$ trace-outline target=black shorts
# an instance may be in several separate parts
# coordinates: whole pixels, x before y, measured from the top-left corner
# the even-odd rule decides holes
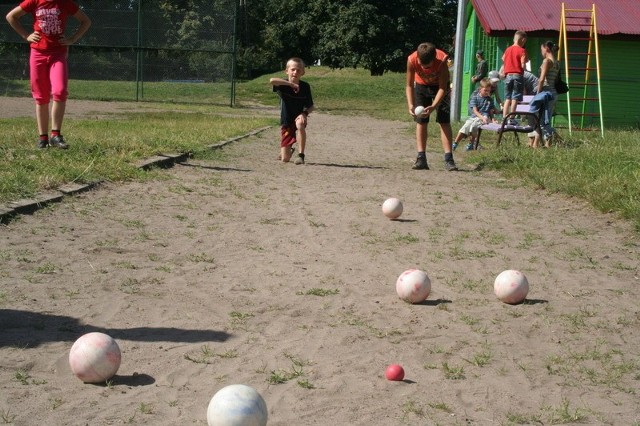
[[[416,102],[416,106],[421,106],[426,107],[431,105],[439,89],[439,86],[428,86],[419,84],[415,84],[414,91]],[[437,109],[436,122],[442,124],[446,124],[450,123],[450,105],[451,103],[450,92],[448,89]],[[421,118],[417,120],[418,123],[425,124],[429,122],[429,116],[425,118]]]

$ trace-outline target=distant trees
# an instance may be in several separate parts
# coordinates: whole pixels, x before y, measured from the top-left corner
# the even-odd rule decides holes
[[[429,41],[447,50],[451,49],[457,8],[457,0],[245,0],[241,13],[241,65],[248,73],[261,73],[281,68],[289,56],[301,56],[308,64],[317,61],[334,68],[353,67],[363,67],[370,70],[372,75],[380,75],[386,71],[402,71],[405,66],[406,57],[420,42]]]
[[[282,69],[288,57],[299,56],[310,64],[318,62],[334,68],[361,67],[370,70],[372,75],[380,75],[387,71],[403,71],[408,54],[421,42],[430,41],[447,50],[451,50],[458,0],[78,0],[94,23],[76,50],[92,51],[83,62],[88,74],[92,68],[97,79],[106,74],[118,75],[118,70],[128,68],[141,60],[128,53],[140,48],[145,49],[144,73],[146,78],[163,79],[177,78],[174,74],[213,81],[230,78],[231,58],[235,23],[237,54],[236,74],[241,78],[249,78]],[[0,40],[22,42],[6,24],[0,27]],[[110,52],[110,58],[100,63],[100,55],[105,56],[105,52]],[[130,78],[130,72],[121,72],[121,78]],[[14,0],[5,10],[18,3]],[[236,11],[238,16],[234,23],[233,15]]]

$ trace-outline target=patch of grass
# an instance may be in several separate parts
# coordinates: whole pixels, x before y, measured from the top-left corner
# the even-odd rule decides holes
[[[494,230],[482,229],[478,231],[480,236],[483,240],[489,244],[494,245],[504,245],[507,240],[507,236],[503,234],[499,233]]]
[[[136,294],[140,292],[139,283],[138,279],[132,278],[126,278],[120,285],[119,289],[123,292],[127,294]]]
[[[143,414],[152,414],[154,408],[152,404],[141,402],[138,408],[139,411]]]
[[[22,384],[24,385],[28,385],[30,376],[27,371],[26,371],[22,369],[18,369],[14,374],[14,378]]]
[[[129,261],[121,261],[114,263],[114,267],[115,266],[122,269],[130,269],[134,270],[139,268],[138,267]]]
[[[543,237],[537,234],[529,232],[526,232],[523,237],[523,241],[517,246],[517,248],[522,249],[528,249],[534,246],[536,242],[543,241]]]
[[[465,314],[460,316],[460,318],[462,322],[470,326],[478,325],[479,321],[478,319]]]
[[[45,263],[41,265],[36,269],[36,273],[41,274],[53,274],[56,272],[57,268],[53,263],[49,262],[45,262]]]
[[[559,424],[580,423],[585,422],[588,418],[588,414],[587,410],[578,408],[574,409],[570,408],[570,402],[564,398],[558,407],[549,406],[544,408],[549,414],[548,422],[551,424]]]
[[[211,256],[205,253],[201,253],[197,254],[193,254],[189,255],[189,260],[195,263],[201,263],[199,262],[210,263],[214,263],[215,259]]]
[[[288,381],[302,376],[305,374],[302,368],[294,365],[290,370],[283,370],[283,369],[271,371],[267,380],[268,384],[282,384],[288,382]]]
[[[33,118],[0,119],[0,127],[4,129],[5,136],[0,154],[0,203],[31,197],[42,191],[55,188],[69,182],[88,183],[103,180],[118,181],[141,180],[155,177],[155,172],[142,171],[135,165],[140,160],[161,153],[187,152],[194,153],[195,157],[216,155],[223,160],[223,153],[219,150],[214,154],[210,153],[209,145],[275,123],[274,119],[262,116],[243,115],[241,120],[237,118],[238,111],[230,108],[218,109],[218,113],[192,106],[188,112],[152,112],[117,114],[117,126],[113,120],[77,119],[70,118],[65,121],[65,135],[70,144],[70,150],[35,150],[35,144],[23,142],[33,139],[34,125]],[[138,223],[132,222],[125,226],[138,226]],[[109,134],[109,139],[103,138],[104,134]]]
[[[49,402],[51,406],[51,409],[54,410],[58,408],[63,404],[64,404],[64,400],[61,398],[55,397],[51,397],[53,398],[49,398]]]
[[[447,413],[452,413],[453,411],[446,403],[442,402],[437,402],[439,403],[430,403],[428,404],[431,408],[446,412]]]
[[[425,416],[425,414],[424,410],[415,400],[411,399],[402,404],[402,411],[405,416],[412,414],[420,418]]]
[[[488,350],[484,350],[475,354],[474,355],[472,359],[466,361],[478,367],[482,367],[488,364],[489,364],[493,357],[492,353]]]
[[[512,424],[521,424],[525,425],[534,424],[543,424],[541,415],[531,414],[519,414],[510,412],[506,416],[508,422]]]
[[[500,171],[506,176],[522,179],[539,188],[582,198],[590,202],[594,207],[603,212],[617,212],[634,223],[636,230],[640,231],[640,192],[640,182],[637,165],[640,164],[640,146],[637,142],[638,130],[621,130],[607,129],[603,140],[598,132],[576,132],[571,136],[565,135],[565,144],[545,150],[532,150],[525,146],[490,148],[483,151],[467,161],[482,163],[486,167]],[[567,233],[582,236],[582,230],[566,230]]]
[[[339,289],[329,289],[317,288],[313,288],[306,291],[299,291],[295,293],[298,295],[310,295],[322,297],[339,294]]]
[[[315,389],[315,385],[314,385],[308,381],[308,379],[297,380],[298,387],[299,386],[305,389]]]
[[[0,409],[0,419],[1,419],[3,423],[8,424],[12,423],[15,421],[16,415],[12,414],[11,415],[10,409],[4,410],[5,409]]]
[[[411,244],[419,242],[419,238],[413,234],[409,233],[410,234],[394,234],[393,238],[395,242],[402,243]]]
[[[442,366],[445,377],[450,380],[460,380],[465,379],[464,370],[464,366],[450,366],[447,362],[443,362]]]
[[[247,320],[255,316],[251,313],[247,313],[236,311],[231,311],[229,315],[231,319],[231,327],[235,329],[245,329],[247,324]]]
[[[233,349],[227,350],[225,352],[217,353],[212,350],[208,345],[203,345],[198,353],[188,353],[184,355],[185,359],[192,362],[202,364],[211,364],[213,358],[229,359],[236,358],[238,354],[237,350]]]
[[[637,360],[626,357],[619,350],[607,347],[606,342],[597,342],[595,346],[584,351],[570,350],[566,353],[550,355],[546,361],[546,367],[548,374],[561,376],[573,382],[581,383],[586,385],[605,386],[612,389],[616,389],[626,392],[634,392],[635,381],[640,377],[640,364]]]

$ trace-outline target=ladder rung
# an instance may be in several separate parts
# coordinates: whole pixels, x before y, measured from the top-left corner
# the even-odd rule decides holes
[[[576,102],[588,100],[595,101],[599,100],[597,99],[599,98],[594,98],[592,97],[588,98],[584,97],[578,98],[573,98],[573,97],[569,100],[572,102]]]
[[[565,26],[572,27],[591,27],[594,25],[591,23],[581,22],[577,23],[565,22]]]
[[[593,71],[597,70],[597,68],[589,67],[571,67],[570,66],[569,71]]]
[[[595,55],[595,53],[585,52],[568,52],[568,55],[584,56]]]
[[[581,37],[568,37],[567,40],[585,41],[593,41],[594,39],[589,37],[585,38]]]
[[[573,12],[590,13],[594,11],[591,9],[571,9],[565,8],[564,11],[567,12]]]
[[[599,116],[599,113],[571,113],[572,116]]]

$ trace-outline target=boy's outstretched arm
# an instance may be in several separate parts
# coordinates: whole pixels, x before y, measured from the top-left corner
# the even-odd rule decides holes
[[[279,78],[271,78],[269,83],[273,86],[287,86],[291,87],[296,93],[299,89],[299,85],[291,82],[285,79]]]

